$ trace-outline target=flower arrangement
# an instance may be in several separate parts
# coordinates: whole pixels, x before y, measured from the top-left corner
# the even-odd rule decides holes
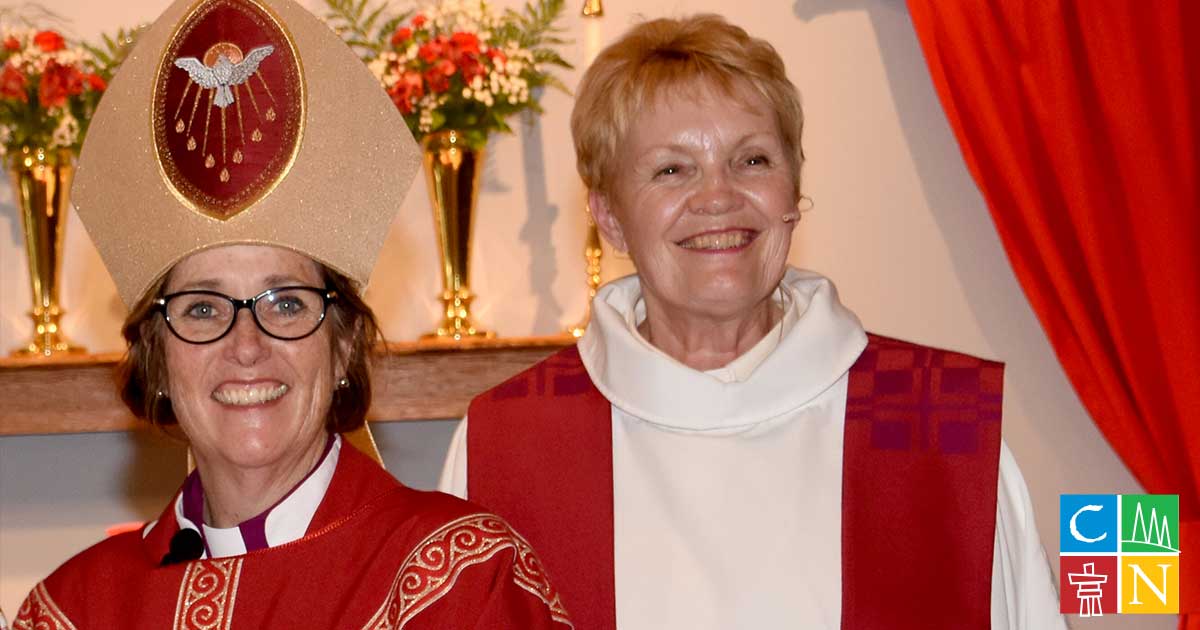
[[[57,30],[40,30],[30,27],[6,27],[0,33],[0,154],[20,152],[21,147],[41,147],[54,154],[61,148],[77,155],[93,113],[113,73],[132,43],[134,31],[118,31],[116,39],[105,35],[105,49],[82,44],[71,43]]]
[[[556,24],[563,11],[564,0],[538,0],[526,4],[522,13],[509,9],[499,16],[482,0],[446,0],[390,18],[376,27],[387,6],[381,5],[368,13],[364,0],[328,0],[330,25],[360,54],[391,97],[417,139],[446,128],[462,131],[469,145],[481,149],[492,131],[511,132],[506,118],[522,111],[542,112],[538,99],[546,86],[569,92],[563,83],[549,71],[553,68],[572,68],[552,47],[565,43]]]

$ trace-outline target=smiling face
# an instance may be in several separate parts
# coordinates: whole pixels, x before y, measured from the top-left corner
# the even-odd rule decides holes
[[[199,345],[187,343],[166,332],[164,338],[169,395],[176,417],[191,443],[192,451],[202,469],[209,466],[228,466],[246,470],[274,466],[294,466],[297,461],[312,461],[318,456],[326,441],[325,421],[342,367],[336,367],[330,338],[332,327],[327,321],[313,334],[300,340],[286,341],[269,337],[257,327],[249,310],[241,309],[230,333],[214,343]],[[234,298],[251,298],[273,287],[302,285],[321,288],[323,284],[319,266],[306,256],[271,246],[233,245],[198,252],[178,263],[167,278],[165,294],[198,289],[220,292]]]
[[[620,169],[608,192],[591,191],[590,205],[600,230],[614,247],[630,253],[640,277],[648,314],[657,309],[672,321],[688,317],[726,321],[749,317],[765,304],[783,276],[793,227],[797,210],[793,170],[771,110],[763,98],[743,84],[736,99],[708,86],[660,99],[631,123],[619,159]]]

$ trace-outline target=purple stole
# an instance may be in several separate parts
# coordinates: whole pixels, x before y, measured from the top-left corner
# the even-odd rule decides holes
[[[844,439],[842,509],[842,629],[957,629],[990,627],[991,584],[999,458],[1003,364],[869,334],[869,344],[850,370]],[[579,630],[611,630],[615,628],[611,406],[588,377],[577,349],[572,346],[474,399],[468,413],[468,497],[506,518],[536,549]]]

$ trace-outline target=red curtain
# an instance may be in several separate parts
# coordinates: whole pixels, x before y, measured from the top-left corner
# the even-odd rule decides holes
[[[1182,627],[1200,629],[1200,331],[1200,3],[1193,0],[1007,0],[1001,3],[966,0],[907,0],[937,90],[969,168],[986,199],[1009,259],[1069,378],[1101,431],[1149,494],[1179,494],[1183,531],[1181,538]],[[1069,445],[1064,445],[1062,457],[1069,463]]]

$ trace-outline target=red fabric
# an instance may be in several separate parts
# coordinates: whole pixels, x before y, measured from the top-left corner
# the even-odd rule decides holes
[[[298,541],[239,556],[158,566],[177,528],[172,501],[144,540],[140,531],[113,536],[76,556],[38,585],[16,615],[13,630],[27,628],[256,628],[396,628],[401,621],[410,630],[457,628],[566,628],[565,616],[528,545],[501,520],[451,496],[406,489],[354,448],[345,445],[329,489],[306,535]]]
[[[988,204],[1011,263],[1066,372],[1097,425],[1148,493],[1179,495],[1183,527],[1180,582],[1184,589],[1181,611],[1196,613],[1180,625],[1200,629],[1200,541],[1194,537],[1199,516],[1200,386],[1196,365],[1200,360],[1200,168],[1200,4],[1193,2],[1084,2],[1037,0],[997,3],[909,0],[908,5],[935,85],[967,163]]]
[[[583,366],[576,348],[571,346],[473,400],[468,413],[468,496],[503,515],[538,548],[549,575],[559,589],[578,629],[615,628],[612,444],[610,404],[594,387]]]
[[[939,629],[989,629],[1001,428],[1002,364],[871,335],[869,345],[851,369],[848,388],[843,464],[842,567],[842,628]]]
[[[936,629],[989,628],[999,449],[1002,365],[871,335],[869,346],[851,369],[844,446],[842,537],[842,628]],[[468,496],[509,519],[538,548],[579,629],[615,629],[611,408],[589,378],[576,348],[568,348],[474,400],[470,408],[468,431]]]
[[[249,0],[212,0],[199,7],[182,25],[177,36],[166,49],[160,72],[154,113],[155,139],[164,171],[176,189],[206,212],[218,219],[229,219],[269,191],[288,170],[300,138],[304,113],[302,76],[287,34],[265,10]],[[174,65],[177,60],[191,58],[213,70],[221,53],[233,64],[243,63],[242,57],[263,46],[272,46],[271,53],[258,61],[254,74],[228,89],[233,102],[221,108],[218,88],[203,88],[191,75],[192,70]]]

